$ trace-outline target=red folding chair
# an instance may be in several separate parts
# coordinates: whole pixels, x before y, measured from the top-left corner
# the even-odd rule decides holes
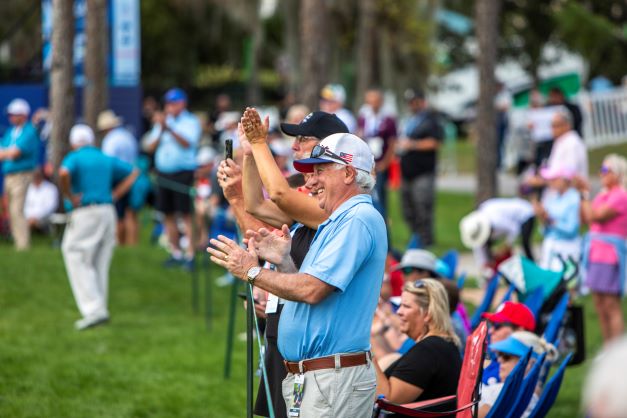
[[[458,382],[457,394],[449,396],[413,403],[400,405],[388,401],[384,398],[377,399],[373,417],[379,417],[380,412],[390,412],[409,417],[441,417],[456,414],[456,418],[466,418],[477,417],[477,406],[480,399],[480,390],[484,359],[487,346],[487,325],[484,320],[467,339],[466,344],[465,354]],[[455,410],[440,412],[429,411],[425,409],[456,400],[457,407]]]

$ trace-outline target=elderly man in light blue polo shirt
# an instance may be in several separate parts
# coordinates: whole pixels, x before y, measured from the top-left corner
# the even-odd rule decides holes
[[[286,300],[279,326],[278,346],[286,362],[288,374],[283,383],[283,393],[290,416],[309,417],[370,417],[375,396],[376,378],[370,357],[370,329],[383,277],[387,245],[386,227],[383,218],[373,206],[369,193],[374,186],[374,159],[366,143],[357,136],[350,134],[335,134],[326,138],[312,150],[310,158],[293,162],[296,169],[311,174],[308,184],[322,209],[329,214],[329,219],[320,225],[300,270],[297,273],[288,254],[283,248],[279,272],[260,268],[253,241],[249,241],[247,252],[231,240],[221,236],[210,242],[215,248],[208,248],[213,262],[226,268],[235,276]],[[285,242],[289,243],[290,237],[284,235]]]
[[[170,258],[164,263],[168,267],[182,264],[186,269],[193,269],[193,261],[194,249],[191,233],[192,226],[191,207],[191,202],[189,194],[172,189],[171,185],[178,185],[179,190],[193,187],[194,171],[197,167],[196,160],[196,153],[202,132],[201,125],[198,119],[186,109],[187,105],[187,96],[183,90],[176,88],[167,91],[164,97],[165,105],[165,113],[157,112],[153,118],[154,126],[149,134],[148,151],[155,153],[155,164],[160,180],[157,191],[157,209],[165,215],[164,225],[171,249]],[[181,215],[184,222],[186,235],[190,243],[184,258],[179,244],[180,238],[176,222],[176,215]]]

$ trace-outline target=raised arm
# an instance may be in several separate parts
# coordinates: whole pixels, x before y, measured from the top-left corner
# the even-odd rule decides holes
[[[276,164],[266,141],[268,118],[263,125],[257,112],[254,108],[247,108],[242,119],[242,126],[251,144],[252,152],[258,172],[271,200],[284,212],[293,219],[311,228],[316,228],[327,219],[327,215],[322,210],[315,199],[291,188]]]
[[[270,200],[266,199],[263,194],[263,184],[253,157],[251,147],[240,122],[238,125],[238,133],[244,156],[243,158],[242,177],[242,188],[244,199],[244,206],[246,211],[255,217],[279,229],[284,224],[292,225],[293,219],[286,214],[275,204]]]
[[[218,171],[218,183],[223,190],[224,194],[232,209],[239,227],[242,232],[250,229],[257,230],[260,228],[272,228],[272,226],[254,217],[245,210],[242,188],[242,177],[240,168],[233,160],[229,159],[221,162]]]

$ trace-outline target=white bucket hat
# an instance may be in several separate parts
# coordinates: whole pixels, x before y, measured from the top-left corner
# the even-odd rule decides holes
[[[472,249],[480,247],[484,245],[490,237],[491,229],[490,221],[486,215],[478,211],[473,211],[461,220],[459,225],[462,243],[465,246]]]

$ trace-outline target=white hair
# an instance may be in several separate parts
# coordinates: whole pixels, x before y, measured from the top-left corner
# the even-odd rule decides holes
[[[570,111],[564,106],[560,106],[555,110],[555,115],[559,116],[565,122],[571,127],[573,127],[573,117]]]
[[[627,189],[627,160],[623,157],[617,154],[609,154],[604,158],[603,163],[605,165],[618,177],[618,183]]]
[[[357,174],[356,177],[356,182],[361,189],[366,192],[370,192],[374,187],[376,183],[375,177],[371,174],[359,169],[356,169]]]
[[[370,192],[374,187],[376,183],[376,179],[373,175],[362,170],[354,167],[356,172],[355,182],[360,189],[365,192]],[[347,165],[339,163],[331,163],[331,170],[337,170],[345,168]]]
[[[627,337],[623,337],[610,343],[597,357],[591,366],[583,388],[583,407],[590,418],[613,418],[624,417],[627,410],[627,381],[625,377],[627,373]]]
[[[95,137],[92,129],[88,125],[84,124],[77,124],[71,128],[69,136],[69,140],[72,147],[77,147],[85,145],[91,145],[95,142]]]

